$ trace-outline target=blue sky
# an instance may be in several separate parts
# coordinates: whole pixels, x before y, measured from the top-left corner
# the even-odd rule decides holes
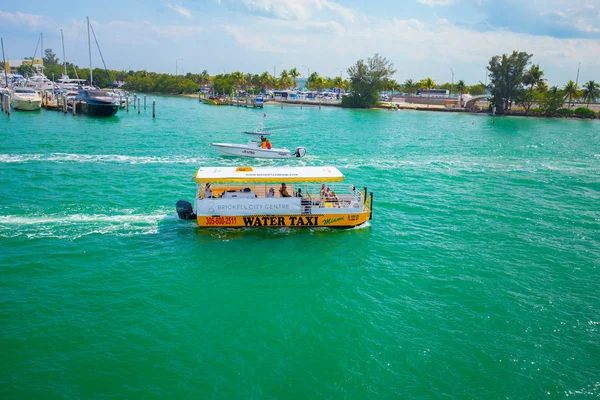
[[[33,55],[41,31],[44,35],[44,47],[53,49],[62,61],[60,29],[64,30],[66,59],[81,66],[88,66],[86,16],[90,17],[108,67],[112,69],[129,69],[173,73],[177,64],[180,73],[207,71],[211,74],[236,71],[259,73],[265,71],[280,73],[282,69],[296,67],[304,75],[316,71],[325,76],[347,75],[346,69],[357,60],[378,53],[390,59],[398,70],[394,77],[399,81],[431,77],[437,82],[444,82],[462,79],[469,85],[485,80],[485,67],[491,56],[518,50],[533,53],[533,59],[545,72],[550,85],[562,85],[575,78],[581,62],[580,83],[592,79],[600,82],[600,0],[519,0],[407,0],[403,1],[315,0],[105,0],[101,2],[43,1],[29,0],[25,2],[4,2],[0,7],[0,34],[4,39],[7,58],[18,59]],[[102,65],[97,50],[92,51],[94,68]]]

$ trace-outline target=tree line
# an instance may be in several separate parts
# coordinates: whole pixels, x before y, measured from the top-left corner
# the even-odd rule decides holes
[[[527,114],[554,116],[577,114],[594,115],[584,110],[571,110],[574,100],[581,100],[589,104],[600,99],[600,85],[593,80],[588,81],[580,88],[576,82],[570,81],[563,87],[548,87],[539,65],[531,65],[532,54],[513,50],[513,54],[493,55],[487,67],[489,84],[479,83],[469,86],[462,80],[452,83],[437,84],[430,76],[418,81],[409,78],[401,84],[391,78],[396,71],[392,62],[377,54],[366,60],[359,60],[347,69],[348,79],[324,77],[317,72],[312,72],[304,82],[305,89],[316,91],[336,88],[350,92],[350,96],[343,96],[342,104],[349,107],[369,108],[377,104],[380,92],[404,93],[410,96],[421,89],[445,89],[461,95],[465,93],[476,95],[491,93],[490,104],[498,114],[509,113],[516,104]],[[214,94],[232,94],[241,90],[251,93],[268,90],[282,90],[300,87],[301,73],[294,67],[275,76],[266,71],[260,74],[252,74],[239,71],[211,76],[207,71],[177,75],[141,71],[107,70],[97,68],[93,69],[94,84],[100,87],[109,87],[115,82],[122,82],[125,90],[150,93],[183,94],[195,93],[201,88],[210,87]],[[55,79],[64,74],[64,67],[52,49],[45,49],[44,72],[46,76]],[[67,74],[70,78],[89,79],[89,70],[67,62]],[[32,65],[23,65],[18,71],[27,77],[34,72]],[[567,100],[568,108],[562,108]]]
[[[496,112],[500,114],[510,113],[515,104],[521,106],[526,116],[530,114],[552,116],[566,116],[575,115],[583,117],[595,117],[596,113],[586,107],[579,107],[572,111],[575,100],[582,100],[589,108],[589,103],[596,102],[600,97],[600,85],[593,80],[587,82],[581,87],[571,79],[562,87],[554,86],[548,87],[540,66],[531,64],[531,59],[533,55],[525,52],[513,51],[512,54],[497,55],[491,58],[487,67],[490,80],[489,88],[491,93],[491,107],[495,107]],[[563,108],[566,101],[568,108]]]

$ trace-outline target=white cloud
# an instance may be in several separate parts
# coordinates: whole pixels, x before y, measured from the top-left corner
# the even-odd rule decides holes
[[[179,14],[187,18],[187,19],[191,19],[192,17],[190,10],[185,8],[178,4],[174,4],[169,2],[166,4],[168,8],[172,9]]]
[[[0,25],[6,24],[26,26],[30,28],[36,28],[49,25],[47,19],[40,15],[28,14],[17,11],[14,14],[9,12],[0,11]]]
[[[328,12],[328,17],[338,18],[351,22],[356,22],[358,14],[355,10],[343,6],[338,3],[326,0],[241,0],[248,10],[263,13],[280,19],[289,20],[307,20],[319,17],[324,12]]]
[[[259,51],[281,54],[286,59],[313,59],[319,62],[311,67],[325,75],[334,75],[337,68],[352,65],[357,59],[371,57],[376,51],[394,62],[399,72],[398,79],[420,79],[427,75],[439,80],[448,79],[444,76],[436,77],[435,73],[453,66],[458,79],[474,83],[483,79],[483,70],[492,56],[518,50],[533,53],[535,62],[541,64],[542,69],[557,69],[569,67],[572,63],[582,62],[590,67],[599,66],[600,42],[592,39],[566,39],[517,33],[504,30],[480,32],[457,26],[443,19],[427,25],[415,19],[399,19],[383,20],[346,29],[333,23],[318,25],[312,22],[290,24],[286,21],[263,18],[253,18],[249,26],[229,26],[226,32],[233,34],[238,43],[254,52]],[[466,76],[467,72],[460,73],[457,64],[466,69],[480,71],[481,77]],[[560,78],[553,78],[561,85]]]

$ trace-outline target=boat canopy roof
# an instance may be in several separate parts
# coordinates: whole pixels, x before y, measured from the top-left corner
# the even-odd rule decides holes
[[[251,135],[269,136],[272,134],[270,132],[256,131],[244,131],[243,133]]]
[[[326,182],[343,182],[344,176],[336,167],[330,166],[325,166],[321,167],[234,167],[203,167],[199,168],[194,178],[197,183],[252,183],[313,182],[317,183]]]

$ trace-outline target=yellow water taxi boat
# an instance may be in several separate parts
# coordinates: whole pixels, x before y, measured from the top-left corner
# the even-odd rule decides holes
[[[337,168],[330,166],[322,167],[202,167],[194,174],[197,187],[195,204],[182,200],[178,201],[176,207],[179,218],[186,220],[196,219],[200,227],[325,227],[348,228],[363,224],[372,218],[373,193],[368,193],[366,187],[361,191],[354,186],[343,185],[344,176]]]
[[[203,103],[213,105],[224,105],[228,104],[226,100],[223,98],[215,97],[212,96],[204,98],[201,99]]]

